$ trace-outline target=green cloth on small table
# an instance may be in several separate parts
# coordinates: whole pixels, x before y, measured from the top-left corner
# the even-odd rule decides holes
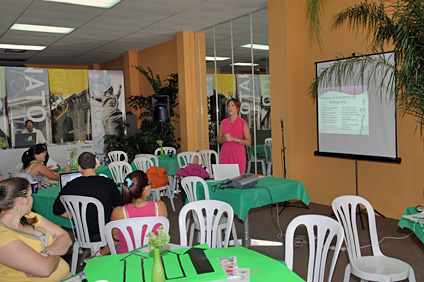
[[[217,258],[223,258],[235,256],[239,268],[251,268],[250,281],[289,281],[291,282],[304,281],[292,271],[279,262],[269,257],[243,247],[239,246],[237,247],[209,249],[204,250],[206,256],[211,263],[214,271],[209,273],[197,274],[188,254],[184,253],[191,248],[175,249],[161,252],[165,271],[168,277],[167,281],[174,281],[178,282],[189,281],[210,281],[220,279],[225,279],[226,275],[218,263]],[[112,255],[90,259],[85,267],[84,272],[88,281],[105,280],[112,282],[118,281],[120,282],[124,281],[151,281],[151,276],[153,259],[152,252],[132,252],[126,254]]]
[[[261,158],[265,159],[266,158],[264,144],[258,144],[260,145],[256,145],[256,147],[257,158]],[[250,149],[248,154],[249,156],[254,154],[254,149],[255,147],[252,146]],[[267,151],[268,156],[271,156],[272,153],[270,148],[268,146]]]
[[[233,208],[234,212],[238,217],[240,219],[244,221],[250,209],[264,206],[269,204],[283,202],[296,199],[301,201],[307,205],[310,203],[310,199],[301,181],[268,176],[270,177],[266,177],[260,178],[257,185],[244,189],[239,189],[229,188],[221,190],[216,188],[214,193],[212,186],[224,182],[222,181],[213,181],[207,180],[209,191],[210,199],[218,200],[229,203]],[[204,193],[200,186],[197,190],[199,200],[204,198]]]
[[[407,228],[413,231],[420,240],[424,243],[424,230],[418,222],[414,222],[408,219],[402,217],[399,222],[398,225],[398,226],[402,228],[402,229],[406,227]],[[410,215],[420,213],[416,211],[415,207],[409,207],[405,209],[404,215]]]

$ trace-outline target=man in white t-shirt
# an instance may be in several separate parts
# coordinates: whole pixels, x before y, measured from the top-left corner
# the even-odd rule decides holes
[[[36,144],[41,144],[39,143],[47,144],[47,142],[43,134],[40,130],[34,128],[34,123],[33,121],[28,119],[25,123],[25,127],[26,129],[22,132],[25,133],[36,133]]]

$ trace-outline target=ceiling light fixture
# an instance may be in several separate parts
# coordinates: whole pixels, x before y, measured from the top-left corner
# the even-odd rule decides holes
[[[213,57],[207,56],[205,57],[207,61],[221,61],[228,60],[231,58],[229,57]]]
[[[67,34],[73,31],[75,29],[73,28],[62,27],[48,26],[39,25],[25,24],[20,24],[16,23],[9,29],[14,30],[27,31],[38,32],[57,33]]]
[[[54,2],[63,3],[79,5],[85,6],[89,6],[103,8],[110,8],[122,0],[45,0],[43,1]]]
[[[0,49],[4,49],[21,50],[33,50],[38,51],[43,50],[47,47],[46,46],[42,46],[28,45],[24,45],[6,44],[0,44]]]
[[[235,66],[253,66],[251,65],[256,66],[260,65],[259,64],[245,63],[237,62],[239,63],[230,64],[230,66],[234,65]]]
[[[269,46],[268,45],[256,44],[246,44],[239,47],[247,48],[250,48],[258,50],[269,50]]]

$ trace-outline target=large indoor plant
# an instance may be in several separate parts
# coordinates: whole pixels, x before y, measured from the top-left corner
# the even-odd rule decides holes
[[[339,27],[345,23],[349,23],[352,29],[361,30],[366,30],[367,34],[371,41],[371,47],[376,52],[383,52],[385,47],[394,52],[396,64],[388,64],[383,58],[378,56],[376,60],[371,60],[367,57],[358,57],[348,60],[340,61],[321,73],[315,80],[311,86],[312,94],[316,99],[319,86],[331,83],[342,83],[343,79],[351,75],[355,65],[364,66],[369,66],[371,75],[384,65],[393,71],[390,81],[394,86],[391,93],[393,98],[397,99],[398,105],[404,112],[414,115],[422,131],[424,127],[424,40],[423,34],[424,26],[424,6],[421,1],[415,0],[410,1],[404,0],[372,2],[365,1],[345,9],[335,16],[333,22],[333,28]],[[308,13],[311,35],[317,35],[321,41],[319,16],[322,12],[325,0],[308,0]],[[381,85],[384,87],[390,89],[389,85]]]

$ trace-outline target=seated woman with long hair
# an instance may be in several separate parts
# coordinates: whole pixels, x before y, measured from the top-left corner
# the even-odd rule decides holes
[[[39,183],[40,187],[45,188],[56,186],[60,183],[58,183],[59,174],[51,171],[44,165],[47,153],[46,147],[42,144],[36,144],[38,145],[29,148],[22,156],[23,169],[20,171],[27,173],[32,177],[33,181]]]
[[[0,281],[59,281],[64,279],[70,275],[69,270],[69,266],[60,256],[66,254],[72,242],[67,232],[55,224],[38,214],[31,212],[33,202],[31,186],[29,182],[25,179],[16,177],[7,179],[0,182]]]
[[[111,221],[139,217],[152,217],[156,216],[167,217],[167,212],[165,204],[161,201],[156,202],[147,200],[151,190],[151,183],[148,179],[146,174],[142,170],[137,170],[127,175],[122,187],[121,198],[121,203],[123,206],[116,207],[113,211],[111,217]],[[128,248],[121,231],[113,233],[115,239],[119,239],[119,245],[118,254],[124,253],[128,252]]]

